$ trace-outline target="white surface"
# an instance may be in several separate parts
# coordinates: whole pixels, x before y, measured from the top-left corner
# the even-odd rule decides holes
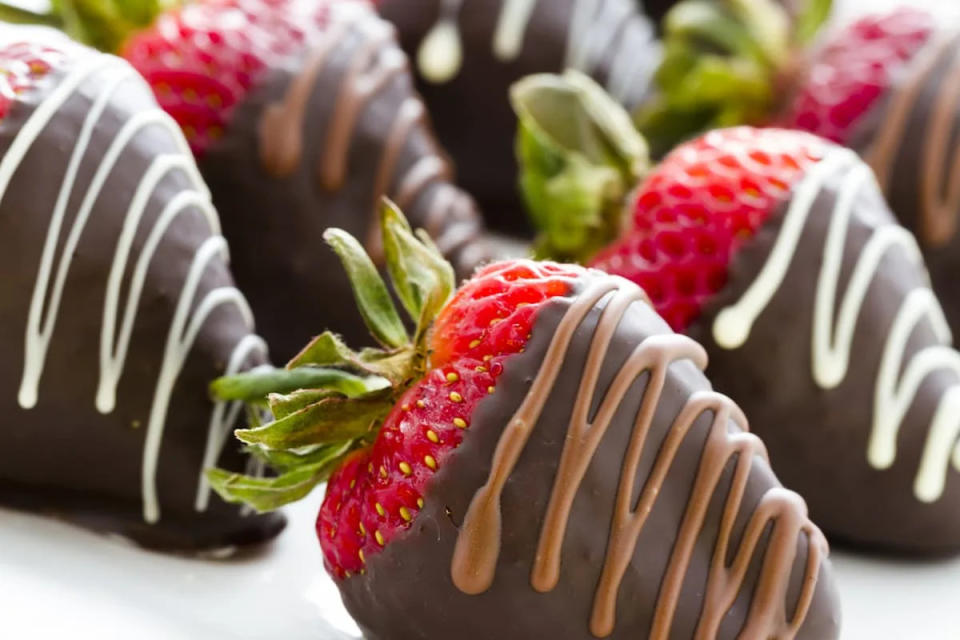
[[[343,609],[335,585],[326,577],[319,548],[313,533],[313,517],[322,494],[316,491],[312,498],[291,509],[291,524],[278,540],[257,554],[225,560],[200,559],[147,552],[116,539],[96,535],[58,521],[0,509],[0,638],[37,640],[56,639],[148,640],[201,639],[205,640],[302,639],[345,640],[359,636],[355,625]]]
[[[207,640],[347,640],[357,637],[357,629],[341,606],[336,587],[326,576],[313,530],[313,518],[321,494],[317,491],[311,499],[290,509],[290,526],[273,545],[259,555],[225,560],[202,560],[152,553],[51,520],[0,510],[0,638],[39,640],[127,639],[148,640],[202,639]],[[832,555],[843,599],[843,640],[956,640],[960,635],[960,559],[924,562],[888,560],[837,552]]]

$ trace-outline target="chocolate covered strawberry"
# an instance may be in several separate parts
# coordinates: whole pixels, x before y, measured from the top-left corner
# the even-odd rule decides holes
[[[950,334],[913,236],[894,221],[869,168],[853,152],[805,132],[745,127],[715,131],[675,149],[632,190],[615,163],[601,167],[620,177],[624,221],[620,237],[609,246],[582,256],[589,264],[638,283],[673,328],[701,340],[710,355],[712,382],[751,412],[759,434],[765,438],[778,472],[809,501],[814,516],[836,537],[862,544],[925,553],[960,548],[960,474],[960,404],[960,354],[950,347]],[[597,98],[571,89],[577,84],[553,77],[528,79],[515,90],[526,147],[545,149],[569,168],[553,176],[542,174],[547,164],[530,164],[523,183],[537,185],[587,176],[588,154],[562,145],[550,132],[562,121],[537,118],[550,108],[541,102],[565,85],[584,102],[578,113],[590,114]],[[550,189],[538,189],[530,199],[538,220],[552,222],[539,246],[550,249],[571,237],[562,202],[552,219]],[[618,205],[610,190],[604,201],[612,211]],[[594,183],[581,181],[586,195]]]
[[[261,329],[276,354],[287,358],[322,325],[349,334],[361,324],[350,304],[349,286],[332,257],[320,249],[323,229],[331,225],[343,227],[363,239],[374,256],[378,253],[375,209],[380,197],[387,194],[403,205],[417,224],[427,229],[461,275],[469,274],[477,264],[505,249],[485,235],[473,200],[452,184],[452,168],[432,135],[425,107],[415,92],[406,57],[395,40],[393,30],[364,0],[206,0],[168,9],[152,2],[118,3],[95,0],[63,0],[58,13],[69,33],[93,41],[123,56],[147,79],[162,107],[178,122],[198,159],[200,170],[223,217],[224,233],[234,249],[235,275],[261,321]]]
[[[955,285],[960,268],[960,235],[957,231],[957,217],[960,213],[960,164],[955,137],[960,121],[960,100],[956,88],[960,80],[960,34],[952,23],[939,23],[933,15],[916,8],[901,8],[890,13],[867,16],[834,34],[808,64],[809,69],[782,121],[783,125],[807,130],[856,149],[873,168],[894,212],[903,224],[918,236],[930,269],[933,285],[944,304],[952,331],[960,331],[960,296]]]
[[[263,364],[267,345],[252,332],[254,322],[246,301],[233,284],[217,216],[180,129],[158,106],[149,88],[130,65],[42,30],[8,27],[3,35],[22,38],[0,48],[0,295],[0,411],[4,416],[4,443],[0,450],[0,504],[61,516],[88,527],[117,534],[147,546],[182,550],[215,549],[272,538],[284,526],[281,516],[249,517],[212,495],[201,470],[217,463],[242,471],[248,461],[235,446],[224,446],[242,408],[238,403],[212,402],[204,389],[211,378]]]
[[[701,371],[706,353],[691,339],[672,333],[633,283],[580,267],[523,260],[494,263],[480,270],[455,293],[451,269],[423,234],[414,235],[398,212],[387,206],[382,223],[391,282],[416,329],[409,337],[384,284],[357,242],[338,229],[326,233],[352,278],[364,317],[383,349],[353,352],[330,332],[317,337],[293,360],[291,372],[306,367],[331,367],[345,375],[367,376],[368,392],[348,395],[317,388],[268,397],[275,421],[236,435],[283,472],[276,480],[257,480],[214,470],[210,475],[221,494],[266,509],[299,497],[330,476],[316,528],[324,556],[348,607],[369,639],[516,638],[756,637],[837,638],[839,614],[824,538],[807,518],[802,498],[780,486],[768,465],[762,442],[746,431],[745,417],[730,400],[712,391]],[[229,385],[256,384],[254,374],[221,381]]]

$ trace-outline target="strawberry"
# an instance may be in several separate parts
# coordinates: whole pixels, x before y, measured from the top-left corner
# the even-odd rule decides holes
[[[897,77],[930,39],[935,30],[934,20],[931,14],[913,7],[901,7],[887,14],[868,15],[832,35],[808,64],[808,70],[780,123],[784,126],[805,130],[845,145],[851,142],[861,121],[893,87]]]
[[[63,53],[49,46],[35,42],[23,42],[5,47],[0,54],[2,58],[0,62],[0,121],[4,118],[20,96],[30,90],[56,67],[61,66],[63,62]]]
[[[495,392],[497,382],[509,357],[523,350],[539,309],[551,298],[569,293],[569,279],[577,274],[575,269],[526,261],[493,264],[479,271],[440,312],[431,338],[429,367],[422,379],[402,395],[385,418],[373,446],[362,451],[331,476],[317,522],[317,531],[330,572],[340,577],[363,570],[365,558],[371,557],[408,527],[420,510],[427,483],[461,443],[479,401]],[[338,537],[337,532],[350,532]]]
[[[249,460],[233,447],[222,450],[225,437],[239,417],[240,404],[212,403],[204,389],[211,378],[264,364],[267,346],[254,332],[249,306],[233,282],[218,219],[179,127],[158,106],[150,90],[126,62],[81,46],[50,30],[9,26],[4,33],[13,41],[0,47],[0,271],[0,349],[9,356],[0,364],[0,408],[6,417],[7,441],[0,454],[0,504],[58,516],[154,548],[195,551],[266,541],[283,529],[282,517],[251,518],[213,496],[199,471],[214,462],[241,471]]]
[[[876,172],[883,190],[899,220],[919,237],[935,290],[941,296],[951,329],[960,332],[960,295],[956,294],[955,275],[960,267],[960,236],[957,232],[960,209],[960,191],[954,185],[957,181],[957,156],[952,137],[960,121],[960,104],[953,89],[960,77],[960,42],[951,28],[938,26],[936,17],[924,11],[905,7],[888,13],[866,16],[834,34],[808,64],[809,72],[801,80],[794,99],[780,119],[784,125],[803,129],[842,143],[858,151]]]
[[[713,131],[678,147],[633,186],[620,156],[592,153],[603,139],[599,134],[563,137],[563,122],[610,122],[613,103],[580,78],[530,78],[516,85],[513,96],[520,116],[520,147],[531,159],[522,178],[536,220],[545,222],[541,249],[561,247],[593,266],[638,283],[672,327],[702,341],[709,350],[714,384],[762,420],[756,423],[784,477],[807,498],[815,515],[835,537],[871,546],[926,554],[960,547],[960,519],[952,515],[960,498],[960,459],[949,460],[960,436],[960,417],[953,410],[953,394],[960,392],[960,354],[950,347],[950,333],[943,312],[930,287],[919,249],[911,234],[896,223],[866,165],[854,153],[804,131],[743,127]],[[570,239],[601,237],[604,223],[616,220],[620,210],[620,236],[606,247],[579,251]],[[569,196],[554,207],[554,183],[609,211],[568,213]],[[616,177],[597,195],[597,182],[585,178],[605,171]],[[548,103],[558,95],[558,85],[569,87],[563,109]],[[828,437],[837,442],[825,454],[823,442]]]
[[[383,281],[357,242],[338,229],[325,234],[352,278],[363,317],[383,348],[352,351],[330,332],[315,338],[287,367],[291,379],[304,369],[321,370],[362,385],[349,393],[321,387],[263,396],[283,374],[250,372],[218,381],[217,388],[248,389],[248,401],[269,403],[274,421],[236,434],[254,453],[281,471],[276,479],[256,479],[213,469],[207,474],[222,496],[265,510],[302,497],[326,478],[328,482],[316,527],[325,563],[366,638],[612,638],[685,636],[835,638],[839,632],[838,612],[825,541],[798,496],[782,488],[770,470],[761,440],[744,432],[745,418],[730,400],[713,392],[699,369],[706,363],[702,349],[692,340],[672,333],[632,283],[577,266],[526,260],[501,261],[483,268],[454,293],[452,271],[423,233],[415,235],[397,210],[387,203],[382,212],[383,244],[393,287],[415,327],[409,337]],[[737,573],[726,569],[734,553],[755,570]],[[733,607],[742,598],[752,606]]]
[[[359,340],[364,338],[355,309],[327,302],[350,299],[349,284],[337,271],[334,257],[315,250],[327,225],[340,225],[362,239],[379,262],[375,210],[380,197],[388,194],[407,208],[413,220],[428,230],[462,276],[471,272],[478,263],[514,249],[513,244],[488,236],[473,200],[452,184],[453,170],[433,136],[425,107],[413,89],[407,61],[388,26],[365,0],[209,0],[173,6],[151,0],[117,3],[110,0],[63,0],[46,22],[59,22],[70,34],[124,57],[149,83],[162,107],[179,123],[198,161],[199,168],[224,219],[224,232],[233,247],[236,278],[248,296],[274,352],[287,359],[312,335],[314,326],[330,326]],[[296,313],[275,314],[276,307],[298,299]]]
[[[822,142],[813,135],[797,135],[786,130],[738,128],[712,132],[685,145],[669,155],[648,175],[633,201],[633,214],[629,233],[590,259],[591,266],[621,275],[637,283],[647,291],[656,309],[676,331],[684,331],[716,294],[727,285],[731,262],[778,208],[789,200],[792,187],[822,155]]]

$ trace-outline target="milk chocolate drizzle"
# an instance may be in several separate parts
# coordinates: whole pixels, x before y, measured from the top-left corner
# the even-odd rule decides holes
[[[331,23],[321,43],[307,58],[300,73],[294,77],[282,101],[269,104],[264,111],[259,128],[261,160],[266,171],[277,178],[287,177],[295,171],[303,157],[303,137],[309,102],[318,87],[318,80],[335,55],[341,55],[345,46],[352,46],[348,60],[330,99],[334,101],[333,113],[327,126],[317,171],[320,185],[329,192],[341,189],[348,177],[348,162],[358,120],[369,104],[389,83],[408,71],[407,58],[396,44],[394,28],[373,14],[368,8],[348,4],[332,9]],[[370,205],[372,211],[383,195],[390,195],[391,187],[395,187],[399,206],[409,206],[431,185],[448,182],[452,172],[437,148],[405,167],[401,165],[401,157],[413,132],[423,125],[426,113],[421,102],[411,94],[393,112],[393,118],[378,158],[372,165],[375,169]],[[437,237],[460,212],[453,205],[469,208],[473,205],[465,198],[442,198],[440,193],[454,189],[441,189],[431,200],[426,215],[429,229]],[[368,243],[370,249],[376,254],[376,225],[372,225]],[[361,40],[357,46],[344,44],[351,33]]]
[[[888,192],[895,158],[906,135],[911,115],[918,107],[918,100],[926,87],[939,80],[939,86],[926,127],[926,134],[922,143],[922,160],[916,168],[919,185],[919,231],[926,244],[937,247],[947,244],[956,232],[958,215],[960,211],[960,149],[954,150],[952,157],[948,159],[949,148],[960,102],[960,34],[951,32],[936,37],[919,54],[904,76],[905,80],[892,97],[884,122],[868,155],[868,162],[874,169],[884,190]],[[946,61],[951,66],[942,79],[933,78],[934,71]]]
[[[709,505],[727,465],[736,457],[734,477],[726,499],[695,638],[714,638],[725,615],[734,602],[769,525],[770,531],[757,588],[740,637],[793,638],[801,627],[814,594],[820,563],[827,552],[826,540],[807,517],[805,504],[796,494],[780,488],[769,489],[755,508],[730,565],[731,535],[755,457],[767,458],[762,441],[746,431],[746,418],[727,397],[711,392],[693,393],[669,430],[634,508],[633,486],[671,362],[687,359],[702,369],[706,366],[706,351],[688,337],[672,334],[651,336],[636,347],[608,387],[592,422],[588,418],[603,363],[620,322],[630,306],[646,298],[633,284],[608,278],[590,285],[573,303],[556,330],[541,367],[524,401],[506,426],[495,451],[488,481],[474,496],[460,530],[450,571],[454,584],[467,594],[481,594],[493,584],[501,544],[501,495],[551,393],[575,333],[586,315],[609,295],[593,337],[572,412],[569,429],[543,525],[531,577],[532,587],[544,593],[556,587],[560,573],[560,557],[573,501],[600,442],[633,383],[647,371],[650,375],[625,458],[603,570],[595,595],[590,630],[597,637],[606,637],[614,631],[617,593],[647,518],[652,510],[682,442],[698,418],[709,412],[714,416],[693,489],[661,587],[650,638],[667,638],[696,542],[703,527]],[[787,590],[801,532],[806,534],[809,550],[801,594],[792,617],[787,612]],[[731,419],[745,431],[728,431]]]

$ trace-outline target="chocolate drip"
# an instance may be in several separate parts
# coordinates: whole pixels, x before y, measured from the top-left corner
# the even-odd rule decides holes
[[[571,65],[590,74],[629,108],[638,105],[649,96],[651,77],[662,55],[651,24],[637,9],[636,0],[464,0],[457,2],[426,0],[413,11],[406,0],[383,0],[380,12],[397,26],[403,49],[418,58],[418,87],[434,119],[440,141],[453,156],[461,182],[479,200],[489,222],[499,230],[526,231],[528,223],[516,189],[517,167],[512,146],[517,123],[507,98],[510,85],[529,73],[558,72]],[[440,59],[424,62],[425,56]]]
[[[212,498],[201,472],[216,463],[242,471],[246,460],[234,446],[221,455],[242,406],[211,403],[205,388],[214,377],[264,363],[265,343],[251,332],[252,318],[243,296],[233,287],[217,218],[180,130],[158,106],[136,72],[120,60],[66,44],[67,62],[48,76],[36,90],[19,97],[0,125],[0,267],[0,326],[8,355],[0,369],[0,410],[7,416],[5,445],[0,452],[0,502],[22,508],[60,513],[89,527],[115,532],[153,547],[197,549],[260,541],[275,535],[284,524],[281,516],[242,517],[240,509]]]
[[[928,285],[919,248],[910,233],[894,223],[868,168],[848,151],[833,147],[794,189],[791,202],[773,224],[768,224],[733,261],[730,283],[690,334],[708,346],[714,382],[749,412],[769,447],[779,473],[808,500],[813,516],[830,534],[862,544],[922,552],[941,552],[960,547],[960,518],[955,507],[960,497],[957,474],[960,428],[960,354],[949,347],[950,330]],[[801,366],[800,375],[785,374]]]
[[[836,638],[838,618],[824,539],[807,518],[802,499],[780,487],[769,470],[760,440],[742,431],[743,416],[729,400],[713,392],[697,367],[706,364],[703,350],[687,338],[670,333],[632,284],[592,274],[568,298],[553,300],[539,312],[527,350],[508,360],[493,396],[480,403],[471,420],[470,434],[438,474],[412,527],[367,561],[366,573],[340,582],[344,601],[370,640],[459,637],[463,639],[548,637],[560,639],[663,637],[732,638],[739,637]]]
[[[343,302],[353,299],[347,281],[337,267],[336,257],[323,243],[322,233],[327,227],[338,226],[367,241],[367,247],[375,256],[380,252],[375,211],[383,194],[400,201],[412,225],[429,229],[437,243],[464,276],[472,272],[478,262],[497,254],[487,245],[475,252],[482,224],[472,200],[448,182],[452,173],[430,130],[425,108],[412,88],[406,56],[394,41],[394,29],[364,4],[341,3],[331,7],[330,23],[316,46],[277,69],[237,108],[225,137],[210,148],[201,161],[201,169],[224,216],[224,232],[235,249],[236,277],[263,323],[263,331],[275,352],[287,357],[324,326],[362,342],[363,325],[356,311]]]
[[[803,622],[815,588],[821,559],[826,553],[826,541],[806,516],[806,505],[794,494],[776,488],[763,495],[751,516],[737,552],[731,555],[730,533],[740,508],[753,457],[767,458],[763,444],[752,434],[726,431],[731,418],[744,430],[747,420],[729,398],[710,392],[693,393],[670,428],[634,509],[632,505],[634,485],[641,456],[670,364],[688,358],[700,368],[706,367],[706,354],[698,344],[680,335],[651,336],[635,348],[615,376],[590,422],[589,417],[602,365],[613,335],[630,305],[645,298],[640,289],[610,279],[581,294],[558,327],[540,370],[521,406],[507,425],[496,449],[488,482],[476,493],[465,516],[453,557],[452,580],[464,593],[479,594],[491,587],[501,544],[500,496],[548,399],[573,336],[587,312],[611,291],[615,292],[598,322],[571,416],[569,428],[540,535],[532,573],[532,586],[542,593],[555,589],[560,578],[560,553],[574,499],[599,444],[634,381],[646,372],[650,376],[625,456],[606,556],[595,598],[590,628],[595,637],[606,637],[614,631],[616,595],[640,535],[680,447],[697,418],[710,411],[714,416],[689,503],[662,584],[650,638],[668,638],[695,542],[702,531],[707,510],[730,460],[737,460],[731,490],[726,499],[696,637],[715,638],[723,617],[733,604],[765,528],[773,525],[759,580],[760,588],[744,624],[743,637],[794,638]],[[793,620],[786,619],[787,588],[796,554],[796,540],[805,531],[810,545],[804,584]]]

